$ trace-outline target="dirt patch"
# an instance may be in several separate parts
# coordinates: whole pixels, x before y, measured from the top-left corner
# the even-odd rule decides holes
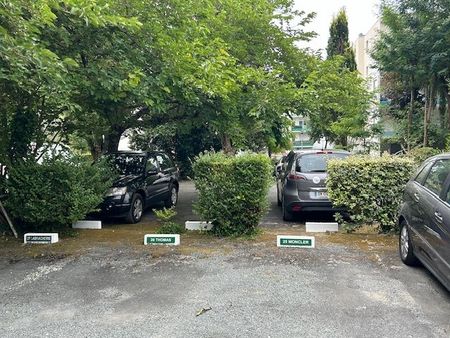
[[[26,258],[45,258],[49,259],[74,255],[80,255],[91,250],[105,249],[110,250],[121,250],[125,249],[139,253],[145,252],[154,257],[163,257],[171,255],[177,255],[203,257],[218,255],[229,255],[237,249],[250,249],[262,255],[268,250],[272,252],[276,249],[276,236],[281,234],[288,235],[315,235],[317,249],[329,246],[340,246],[366,253],[374,261],[380,261],[380,256],[391,255],[397,250],[397,237],[390,235],[379,235],[375,233],[335,233],[313,234],[307,233],[297,228],[287,227],[272,229],[263,228],[259,234],[251,238],[218,238],[209,233],[191,231],[182,235],[181,245],[176,247],[162,246],[143,246],[144,234],[155,233],[159,225],[159,222],[147,222],[133,225],[125,224],[108,224],[101,230],[73,230],[73,237],[62,237],[59,243],[51,245],[26,245],[20,240],[4,236],[0,238],[0,257],[12,262]]]

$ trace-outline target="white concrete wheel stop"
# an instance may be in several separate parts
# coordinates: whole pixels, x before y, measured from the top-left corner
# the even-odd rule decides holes
[[[102,221],[94,220],[81,220],[72,224],[72,228],[75,229],[102,229]]]
[[[213,225],[211,224],[213,223],[202,221],[186,221],[185,224],[185,229],[188,230],[207,231],[211,230]]]
[[[306,228],[306,232],[318,233],[333,232],[338,232],[339,228],[338,223],[336,222],[306,222],[305,226]]]

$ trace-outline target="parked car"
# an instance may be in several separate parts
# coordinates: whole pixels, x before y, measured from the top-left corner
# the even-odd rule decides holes
[[[280,171],[280,168],[282,168],[286,160],[287,156],[283,156],[276,162],[274,170],[274,176],[277,176],[279,171]]]
[[[351,155],[349,152],[341,151],[330,151],[308,151],[290,152],[287,156],[283,165],[277,168],[277,197],[278,205],[282,207],[284,220],[289,221],[293,219],[294,214],[304,211],[331,211],[335,210],[328,198],[325,182],[327,175],[327,161],[330,159],[343,159]]]
[[[166,154],[162,152],[138,152],[122,151],[116,153],[108,154],[120,175],[106,195],[104,200],[100,207],[102,215],[109,217],[124,217],[130,223],[136,223],[140,221],[146,207],[163,201],[166,207],[175,206],[178,200],[179,180],[179,171],[170,157]]]
[[[444,154],[427,159],[406,186],[402,205],[399,214],[399,225],[400,229],[399,244],[399,251],[401,259],[406,265],[414,265],[420,262],[438,278],[450,292],[450,154]]]

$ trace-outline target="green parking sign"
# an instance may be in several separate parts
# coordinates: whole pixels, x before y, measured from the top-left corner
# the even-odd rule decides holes
[[[280,247],[301,248],[314,248],[315,246],[315,238],[310,236],[298,236],[282,235],[278,235],[277,238],[277,246]]]

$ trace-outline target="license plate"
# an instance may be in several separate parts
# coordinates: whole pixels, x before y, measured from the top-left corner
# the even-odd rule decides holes
[[[317,199],[327,199],[328,197],[327,192],[311,192],[311,197]]]

